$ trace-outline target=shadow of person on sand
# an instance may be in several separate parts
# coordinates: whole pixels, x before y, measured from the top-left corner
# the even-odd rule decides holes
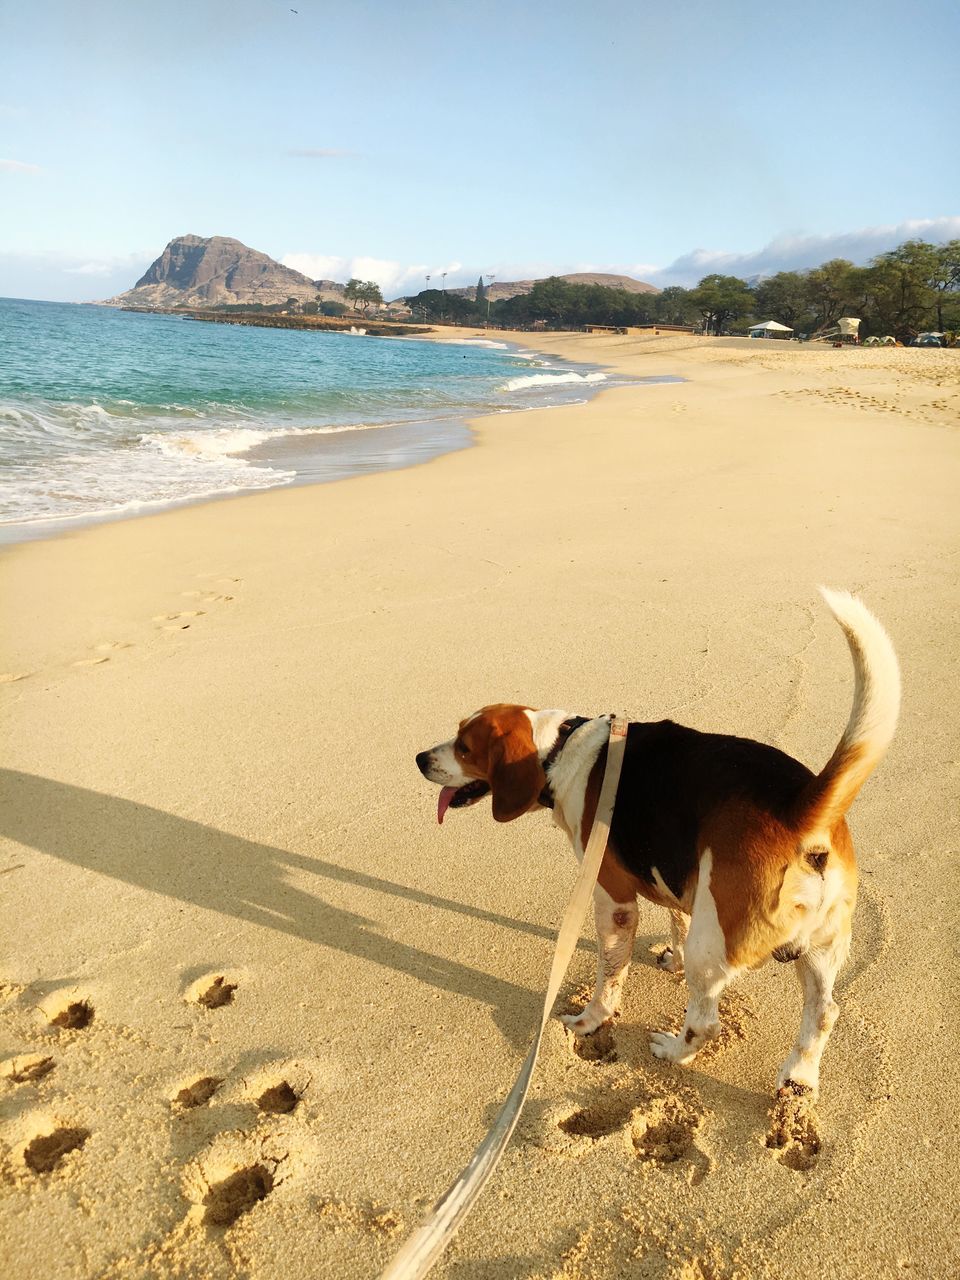
[[[490,1005],[496,1025],[515,1047],[525,1046],[541,999],[537,991],[383,935],[369,918],[330,904],[288,882],[291,871],[347,883],[493,923],[542,938],[552,938],[554,930],[501,915],[312,857],[253,842],[142,804],[30,774],[0,768],[0,834],[49,855],[156,893],[338,950],[406,974],[428,984]]]

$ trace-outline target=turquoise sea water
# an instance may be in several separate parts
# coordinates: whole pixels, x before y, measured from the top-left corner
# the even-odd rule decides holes
[[[395,339],[202,323],[180,317],[130,313],[102,307],[0,299],[0,522],[35,523],[133,513],[164,504],[306,480],[316,481],[401,465],[469,443],[465,417],[567,402],[611,382],[602,370],[566,363],[493,341],[485,345]]]

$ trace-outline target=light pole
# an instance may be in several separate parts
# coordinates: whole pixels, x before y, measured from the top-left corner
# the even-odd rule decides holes
[[[485,332],[489,327],[490,305],[491,301],[489,289],[495,278],[495,274],[489,274],[484,276],[487,287],[487,296],[486,300],[487,304],[486,311]]]
[[[443,323],[445,314],[445,279],[448,272],[445,271],[441,273],[442,277],[442,288],[441,311],[441,323]]]

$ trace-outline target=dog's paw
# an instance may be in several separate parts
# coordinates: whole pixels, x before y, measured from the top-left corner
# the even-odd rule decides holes
[[[684,970],[682,953],[678,953],[671,947],[667,946],[657,957],[656,962],[657,967],[662,970],[677,975],[682,975]]]
[[[690,1045],[679,1035],[663,1032],[655,1032],[650,1035],[650,1048],[654,1056],[660,1059],[674,1062],[680,1065],[686,1065],[694,1060],[696,1053],[696,1047],[691,1051]]]
[[[560,1016],[560,1021],[573,1032],[580,1036],[590,1035],[606,1022],[615,1017],[615,1011],[607,1009],[602,1005],[591,1002],[578,1014],[568,1014]]]
[[[777,1080],[777,1096],[807,1097],[811,1101],[816,1101],[819,1091],[819,1071],[806,1062],[799,1055],[791,1054],[781,1068]]]

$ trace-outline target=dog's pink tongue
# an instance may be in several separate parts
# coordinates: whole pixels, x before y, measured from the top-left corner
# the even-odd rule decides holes
[[[444,816],[456,792],[457,788],[453,787],[443,787],[439,795],[437,817],[438,823],[443,824]]]

